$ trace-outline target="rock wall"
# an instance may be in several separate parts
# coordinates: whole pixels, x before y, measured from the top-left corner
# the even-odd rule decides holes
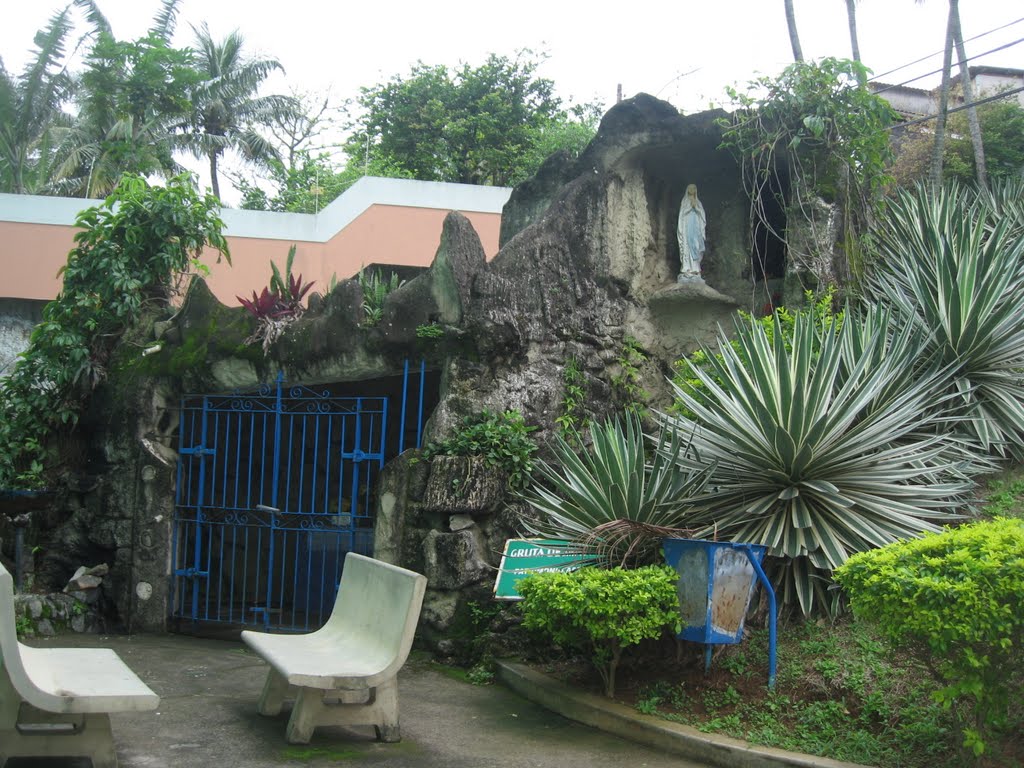
[[[505,540],[519,535],[522,516],[529,511],[509,499],[505,473],[485,466],[479,458],[438,456],[424,462],[419,451],[408,451],[389,464],[379,479],[378,504],[374,557],[410,568],[426,575],[428,582],[420,628],[421,639],[436,647],[446,647],[456,656],[460,655],[457,645],[471,639],[461,636],[471,604],[489,603]]]
[[[42,318],[42,307],[46,302],[14,299],[0,299],[0,377],[5,376],[16,361],[18,355],[27,348],[32,331]]]
[[[267,352],[246,341],[254,326],[244,309],[222,307],[200,281],[194,283],[179,313],[142,323],[122,347],[117,370],[85,419],[93,437],[86,476],[96,482],[68,501],[55,522],[72,552],[92,548],[110,555],[112,588],[119,613],[136,629],[161,629],[166,613],[174,487],[175,406],[183,392],[222,392],[253,387],[282,371],[287,382],[306,384],[368,381],[398,374],[405,359],[423,359],[440,380],[438,402],[426,427],[424,440],[448,438],[463,417],[484,411],[520,410],[542,447],[562,413],[566,367],[571,360],[582,371],[586,416],[599,419],[631,403],[658,408],[669,404],[671,362],[713,339],[737,307],[761,308],[767,288],[752,279],[747,201],[733,159],[720,149],[719,112],[683,117],[669,104],[641,94],[608,112],[592,145],[577,159],[554,157],[535,179],[515,189],[503,215],[502,248],[490,263],[471,224],[457,212],[448,215],[433,266],[388,296],[378,325],[366,325],[358,282],[346,280],[328,295],[311,299],[309,309]],[[504,493],[505,481],[463,458],[420,461],[409,451],[388,461],[377,487],[376,556],[426,573],[430,582],[422,626],[430,641],[443,642],[469,601],[488,601],[504,539],[517,535],[526,509]],[[708,216],[703,281],[678,285],[677,212],[687,184],[695,183]],[[637,380],[628,392],[621,382],[627,372]]]

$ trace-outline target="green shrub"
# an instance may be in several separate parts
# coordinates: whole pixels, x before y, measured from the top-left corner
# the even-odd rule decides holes
[[[614,697],[616,672],[623,650],[646,639],[657,639],[667,628],[677,633],[681,630],[676,583],[678,576],[674,570],[665,566],[650,566],[632,570],[585,567],[569,573],[556,572],[534,573],[517,583],[517,589],[523,598],[524,626],[544,632],[556,643],[589,653],[602,678],[607,696]]]
[[[416,329],[416,336],[420,339],[435,340],[443,338],[445,334],[443,327],[435,322],[418,325]]]
[[[168,180],[165,186],[150,186],[143,177],[125,176],[116,189],[105,201],[80,212],[76,218],[75,244],[61,273],[63,280],[59,296],[44,307],[42,320],[32,332],[29,346],[8,376],[0,380],[0,487],[25,488],[45,486],[47,470],[55,470],[55,456],[46,451],[57,443],[55,436],[75,426],[82,408],[94,388],[104,379],[115,348],[123,333],[147,310],[166,306],[188,273],[207,270],[198,260],[208,245],[229,259],[218,201],[211,196],[200,197],[193,188],[191,178],[185,175]]]
[[[616,405],[628,413],[633,413],[644,418],[648,416],[647,402],[650,395],[641,385],[641,366],[648,360],[648,356],[635,338],[626,335],[616,361],[619,372],[611,377],[612,396]]]
[[[529,484],[533,466],[532,456],[538,448],[528,434],[537,428],[526,426],[520,411],[509,410],[499,414],[483,410],[480,414],[464,417],[460,428],[455,435],[444,441],[428,444],[424,449],[424,458],[428,460],[436,455],[469,456],[482,457],[488,466],[499,467],[507,473],[509,487],[513,489],[523,489]]]
[[[1021,647],[1024,643],[1024,520],[1003,518],[974,524],[852,556],[835,574],[836,579],[848,592],[855,615],[875,621],[889,641],[918,650],[930,657],[930,664],[944,685],[934,696],[947,707],[959,702],[973,704],[973,723],[964,723],[965,744],[979,754],[984,750],[983,732],[1007,725],[1009,694],[1022,669]]]
[[[576,357],[569,357],[564,366],[562,375],[563,392],[560,415],[555,418],[559,435],[574,445],[579,444],[577,432],[588,425],[589,421],[585,413],[586,393],[586,378],[579,366],[579,362]]]

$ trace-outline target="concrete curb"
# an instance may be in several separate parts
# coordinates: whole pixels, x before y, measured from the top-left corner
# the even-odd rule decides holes
[[[639,743],[721,768],[778,768],[783,765],[798,768],[869,768],[865,766],[771,748],[755,746],[743,741],[719,735],[702,733],[694,728],[640,713],[628,707],[600,696],[579,691],[521,664],[504,661],[496,663],[498,678],[519,695],[567,718]]]

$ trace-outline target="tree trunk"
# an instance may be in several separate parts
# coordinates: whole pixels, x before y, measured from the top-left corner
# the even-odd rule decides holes
[[[219,190],[218,173],[217,153],[215,150],[211,150],[209,154],[209,161],[211,180],[211,188],[214,196],[219,202],[221,199]]]
[[[857,39],[857,0],[846,0],[846,15],[849,20],[850,26],[850,48],[853,53],[853,61],[860,61],[860,43]],[[861,73],[859,76],[862,86],[867,78]]]
[[[952,59],[953,37],[953,25],[952,18],[953,10],[951,5],[950,14],[947,29],[939,107],[935,127],[935,139],[929,176],[930,183],[938,187],[942,182],[943,155],[950,83],[950,74]]]
[[[790,40],[795,61],[800,62],[804,60],[798,34],[793,3],[793,0],[784,0],[785,11]]]
[[[987,176],[982,135],[976,109],[973,105],[974,101],[974,96],[961,29],[958,7],[959,0],[950,0],[950,21],[952,40],[956,47],[960,71],[963,96],[967,106],[968,122],[974,153],[977,182],[980,190],[987,190]]]

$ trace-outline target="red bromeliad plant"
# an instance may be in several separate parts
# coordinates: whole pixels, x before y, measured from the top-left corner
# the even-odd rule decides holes
[[[302,301],[313,285],[314,281],[303,284],[302,275],[295,277],[291,271],[297,246],[293,245],[289,250],[286,267],[287,282],[282,276],[276,265],[271,261],[272,273],[269,287],[264,287],[260,295],[253,291],[252,300],[236,296],[241,304],[257,320],[257,327],[254,333],[247,339],[246,343],[260,341],[265,353],[280,336],[286,326],[301,317],[305,310]]]

